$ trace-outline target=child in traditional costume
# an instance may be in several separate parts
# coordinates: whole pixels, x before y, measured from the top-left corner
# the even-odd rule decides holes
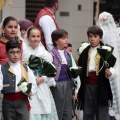
[[[54,78],[45,76],[40,76],[39,72],[38,71],[37,72],[37,74],[35,69],[34,72],[36,77],[36,81],[38,86],[37,88],[37,92],[33,97],[32,96],[30,101],[31,107],[30,116],[30,120],[58,120],[58,118],[55,105],[52,94],[51,93],[49,86],[55,86],[56,84],[54,80]],[[22,60],[25,62],[27,62],[29,59],[31,55],[33,55],[41,58],[51,63],[52,61],[52,57],[50,53],[45,49],[40,40],[41,40],[41,37],[39,29],[35,27],[32,27],[28,29],[27,36],[28,41],[29,45],[25,45],[27,44],[23,43],[23,53]]]
[[[21,54],[21,50],[19,42],[16,40],[9,40],[6,44],[6,53],[9,59],[9,61],[1,65],[0,66],[0,90],[2,90],[3,96],[2,107],[3,119],[6,120],[29,120],[29,113],[30,107],[28,99],[31,95],[35,94],[37,86],[34,75],[31,70],[30,70],[28,66],[24,65],[21,64],[20,60]],[[21,80],[23,78],[25,78],[25,83],[32,83],[32,87],[31,92],[26,95],[19,89],[18,84]]]
[[[114,67],[116,60],[116,59],[112,54],[107,61],[109,65],[109,68],[107,68],[103,67],[103,63],[104,61],[102,60],[100,55],[98,54],[97,49],[98,48],[104,44],[101,42],[103,33],[102,29],[96,26],[91,26],[93,27],[89,27],[87,32],[89,43],[90,41],[90,45],[84,49],[80,55],[78,62],[78,65],[82,67],[83,69],[80,75],[81,85],[80,90],[79,88],[78,98],[81,106],[80,106],[83,111],[83,120],[94,120],[94,119],[96,115],[96,120],[108,120],[108,107],[110,101],[112,104],[112,94],[110,85],[108,77],[114,77],[114,75],[111,70],[112,68],[110,67]]]
[[[54,47],[51,52],[53,59],[53,63],[55,66],[57,70],[57,74],[54,79],[55,79],[56,83],[56,85],[55,87],[51,87],[51,89],[55,102],[59,119],[60,120],[72,120],[72,87],[73,83],[72,79],[69,75],[68,73],[70,66],[72,66],[76,67],[76,64],[72,56],[72,55],[66,48],[68,45],[68,35],[67,31],[61,29],[53,31],[51,37],[52,35],[52,40]],[[73,96],[74,100],[77,99],[77,95],[80,85],[80,80],[78,76],[75,80],[78,84],[76,89],[75,91],[75,95]]]

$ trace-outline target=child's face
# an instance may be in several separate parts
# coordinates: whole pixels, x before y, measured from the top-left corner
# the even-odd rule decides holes
[[[11,20],[10,20],[4,28],[3,26],[3,30],[5,34],[6,39],[11,40],[9,39],[14,39],[17,35],[18,29],[18,25],[17,21],[13,20],[15,21]]]
[[[97,47],[100,43],[101,39],[102,40],[99,35],[95,35],[90,33],[88,37],[88,39],[90,43],[91,46],[93,47]]]
[[[41,38],[40,31],[36,29],[34,29],[30,31],[30,36],[29,34],[28,40],[30,45],[33,49],[37,47],[40,42]]]
[[[21,50],[18,48],[12,48],[14,49],[9,49],[9,51],[7,53],[8,57],[11,62],[15,63],[19,61],[21,57]]]
[[[72,53],[72,47],[67,47],[67,50]]]
[[[64,37],[60,38],[55,42],[57,46],[57,48],[61,50],[68,46],[68,36],[62,36]]]

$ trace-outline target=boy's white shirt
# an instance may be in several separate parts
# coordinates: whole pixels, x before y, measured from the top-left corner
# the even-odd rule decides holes
[[[51,34],[55,29],[56,31],[56,26],[52,18],[48,15],[46,15],[42,16],[39,20],[39,24],[42,29],[42,30],[44,34],[46,45],[48,51],[51,51],[54,47],[52,41]]]
[[[95,57],[97,53],[97,50],[98,46],[93,48],[92,46],[91,49],[90,57],[89,68],[89,72],[94,71],[95,71]],[[111,79],[109,78],[113,78],[117,75],[116,74],[114,67],[110,67],[110,72],[113,74],[107,78]]]
[[[62,59],[62,64],[67,64],[67,62],[64,54],[64,50],[58,50],[59,53]],[[78,93],[78,91],[80,87],[81,83],[80,82],[80,77],[79,76],[73,80],[77,81],[77,88],[75,89],[75,93]],[[76,67],[77,66],[73,57],[71,53],[70,53],[72,60],[72,66]]]
[[[19,90],[17,85],[21,79],[22,77],[21,68],[20,61],[16,62],[18,63],[14,63],[10,62],[10,66],[14,72],[16,77],[15,82],[16,80],[15,92],[19,92],[21,90]],[[31,90],[33,96],[36,92],[37,85],[35,79],[35,77],[33,73],[29,68],[27,65],[28,71],[27,70],[28,76],[28,83],[32,83],[32,89]],[[4,89],[3,88],[3,75],[1,69],[1,64],[0,67],[0,90]]]

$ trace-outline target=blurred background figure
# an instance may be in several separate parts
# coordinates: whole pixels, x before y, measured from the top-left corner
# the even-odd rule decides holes
[[[52,40],[51,38],[51,34],[54,30],[58,29],[58,26],[55,19],[55,12],[58,10],[59,6],[58,0],[45,0],[45,6],[38,14],[35,20],[34,26],[35,26],[40,29],[41,33],[41,41],[42,43],[48,51],[52,50],[53,46]]]
[[[19,29],[19,33],[20,31],[19,36],[21,36],[21,39],[27,44],[28,44],[27,37],[27,31],[31,26],[32,28],[33,24],[30,20],[26,19],[21,19],[23,20],[19,20],[18,23],[20,28]]]
[[[113,46],[114,48],[113,54],[117,59],[116,63],[114,67],[115,70],[117,75],[113,78],[109,77],[111,87],[113,96],[113,103],[111,107],[109,107],[109,113],[111,117],[112,115],[111,120],[112,120],[117,119],[115,120],[120,120],[120,91],[119,93],[120,89],[120,73],[119,75],[120,67],[120,36],[118,34],[118,30],[113,17],[112,14],[111,14],[107,12],[102,12],[99,16],[98,22],[98,26],[103,30],[103,43]],[[113,118],[114,116],[114,119]]]
[[[67,50],[72,53],[72,44],[70,43],[68,43]]]
[[[20,27],[20,30],[22,38],[24,39],[24,35],[25,35],[29,27],[33,26],[33,24],[30,20],[26,19],[22,19],[24,20],[19,20],[18,23]]]

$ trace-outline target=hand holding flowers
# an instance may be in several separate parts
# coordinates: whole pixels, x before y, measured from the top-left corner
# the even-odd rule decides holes
[[[97,50],[102,59],[104,63],[104,65],[103,66],[107,68],[109,67],[109,63],[108,65],[107,61],[112,54],[112,53],[114,49],[115,48],[109,45],[105,44],[106,45],[99,47],[101,48],[97,48]]]
[[[35,71],[36,76],[40,76],[38,77],[42,76],[53,77],[55,76],[57,71],[54,66],[50,63],[39,57],[32,55],[31,55],[29,59],[29,64],[28,65],[31,69]]]
[[[82,67],[79,66],[75,67],[70,67],[69,71],[70,69],[70,76],[73,78],[77,78],[80,74],[82,70]]]
[[[28,96],[31,94],[32,83],[27,83],[26,79],[23,77],[22,78],[18,84],[17,85],[20,91],[24,94]]]

